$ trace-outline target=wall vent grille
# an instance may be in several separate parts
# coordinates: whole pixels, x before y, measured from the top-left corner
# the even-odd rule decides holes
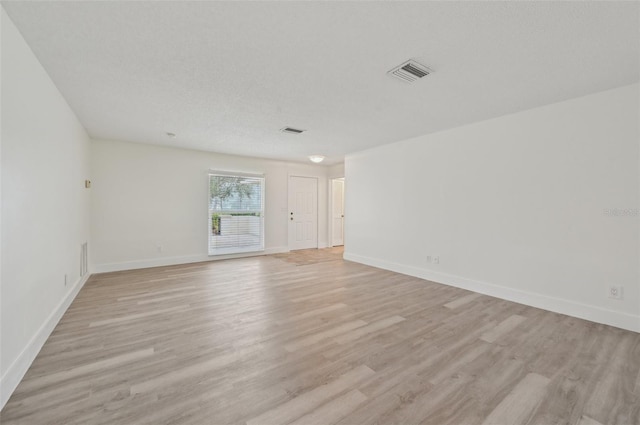
[[[285,127],[279,130],[284,133],[296,134],[300,134],[307,130],[304,130],[298,129],[290,127]]]
[[[80,277],[84,276],[88,271],[88,243],[86,242],[82,244],[81,243],[80,264]]]
[[[406,83],[413,83],[426,76],[433,72],[432,70],[425,66],[413,60],[410,60],[398,66],[389,71],[387,74]]]

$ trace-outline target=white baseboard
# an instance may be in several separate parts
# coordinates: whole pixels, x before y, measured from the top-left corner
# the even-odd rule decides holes
[[[75,283],[67,294],[52,312],[14,362],[9,367],[5,373],[0,379],[0,409],[2,409],[20,382],[52,332],[70,305],[91,275],[89,271],[86,275],[81,278]]]
[[[616,327],[640,333],[640,316],[611,310],[536,293],[506,287],[449,274],[396,263],[345,252],[344,259],[420,278],[434,282],[464,289],[506,300],[550,311]]]
[[[166,266],[212,261],[274,254],[288,252],[289,248],[285,246],[279,247],[268,248],[263,251],[224,255],[210,256],[205,254],[188,256],[172,257],[166,257],[151,259],[138,260],[123,262],[99,264],[94,266],[95,273],[100,273],[129,270]]]

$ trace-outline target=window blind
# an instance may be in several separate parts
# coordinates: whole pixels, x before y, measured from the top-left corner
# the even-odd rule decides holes
[[[264,177],[242,173],[235,174],[227,172],[210,172],[209,177],[209,255],[218,255],[260,251],[264,250]]]

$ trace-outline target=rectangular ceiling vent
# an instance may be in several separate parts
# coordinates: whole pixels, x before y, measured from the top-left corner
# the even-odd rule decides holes
[[[284,133],[297,134],[303,133],[306,130],[297,129],[289,127],[285,127],[279,130]]]
[[[408,83],[412,83],[428,75],[434,71],[425,66],[413,60],[410,60],[402,64],[389,71],[387,74],[402,81]]]

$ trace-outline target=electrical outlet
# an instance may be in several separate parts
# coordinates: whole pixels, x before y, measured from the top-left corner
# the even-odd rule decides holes
[[[67,286],[68,276],[66,273],[64,276],[64,285]]]
[[[433,260],[434,264],[439,264],[440,260],[439,257],[434,257]]]
[[[610,285],[608,288],[608,297],[612,299],[621,300],[623,299],[623,286],[619,285]]]
[[[429,263],[433,262],[432,261],[432,257],[431,256],[427,256],[426,258],[426,262]]]

